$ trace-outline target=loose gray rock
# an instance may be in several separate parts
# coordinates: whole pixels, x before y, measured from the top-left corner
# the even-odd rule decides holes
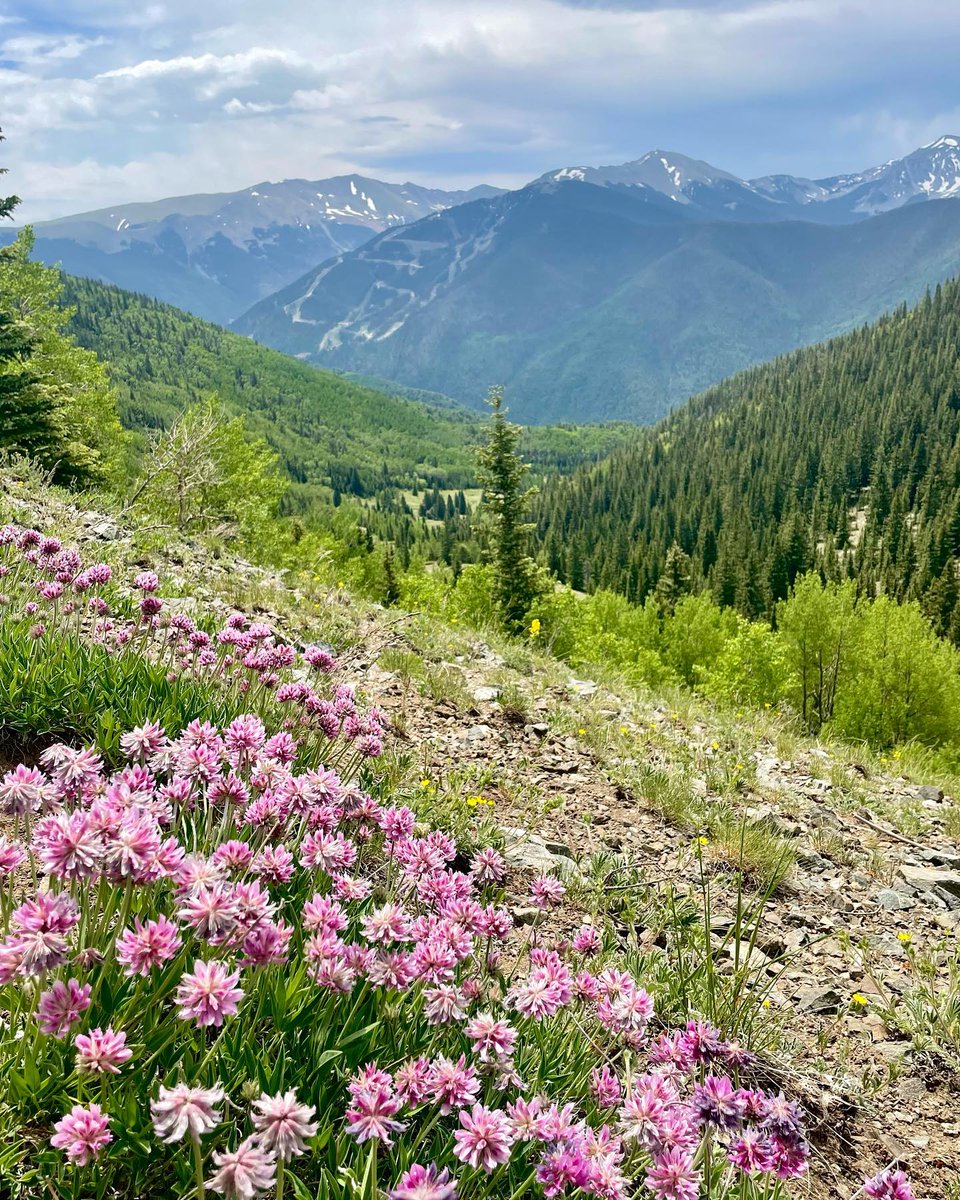
[[[908,885],[922,892],[946,893],[960,900],[960,873],[946,868],[915,866],[905,864],[899,867],[899,874]]]
[[[911,898],[890,888],[882,888],[877,895],[877,901],[880,907],[889,912],[912,909],[916,906],[916,902]]]
[[[494,686],[483,685],[477,687],[473,693],[473,700],[479,703],[495,701],[501,696],[501,688]]]
[[[463,735],[464,739],[470,742],[478,742],[486,740],[494,732],[491,726],[484,724],[478,724],[467,729]]]
[[[545,912],[533,906],[527,906],[517,905],[510,910],[516,924],[522,926],[531,926],[536,927],[542,924],[546,917]]]
[[[566,880],[578,878],[580,874],[575,865],[569,857],[551,851],[543,839],[536,834],[529,834],[522,830],[508,827],[503,829],[506,839],[502,857],[510,867],[525,869],[547,874],[555,874]]]
[[[831,1014],[839,1012],[842,1002],[840,994],[833,988],[829,986],[815,986],[802,989],[797,995],[796,999],[797,1007],[802,1011],[817,1014]]]

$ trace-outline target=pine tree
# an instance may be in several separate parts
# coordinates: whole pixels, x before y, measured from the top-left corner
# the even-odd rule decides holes
[[[506,420],[502,388],[490,389],[488,400],[493,415],[488,441],[478,452],[480,480],[483,488],[482,504],[491,519],[492,530],[490,555],[494,568],[494,591],[496,604],[505,627],[514,632],[522,631],[526,615],[538,592],[535,564],[527,552],[528,533],[533,527],[524,521],[524,508],[531,491],[523,485],[528,468],[518,453],[522,430]]]
[[[689,593],[691,566],[689,557],[678,544],[674,543],[669,550],[663,570],[655,590],[655,596],[666,616],[672,615],[679,598]]]
[[[395,557],[393,547],[388,547],[384,555],[383,566],[384,588],[384,602],[388,607],[396,604],[400,598],[400,588],[396,568]]]
[[[36,378],[30,373],[28,364],[35,342],[23,325],[8,314],[0,313],[0,446],[47,461],[59,443],[59,434],[52,411],[42,395]]]

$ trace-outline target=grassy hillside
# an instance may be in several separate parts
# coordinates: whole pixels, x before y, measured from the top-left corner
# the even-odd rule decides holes
[[[91,280],[69,277],[65,300],[76,307],[71,332],[107,362],[120,395],[121,416],[128,427],[142,432],[164,426],[190,401],[214,392],[277,450],[291,478],[305,484],[335,486],[344,491],[369,494],[385,485],[463,487],[475,482],[475,448],[483,433],[483,419],[446,402],[445,408],[392,392],[389,384],[378,380],[376,389],[293,359],[156,300]],[[612,449],[629,435],[623,427],[581,430],[569,426],[531,431],[525,451],[540,470],[568,469]]]

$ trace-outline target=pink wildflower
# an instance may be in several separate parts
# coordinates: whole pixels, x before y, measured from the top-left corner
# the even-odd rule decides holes
[[[410,1059],[399,1067],[394,1073],[394,1079],[397,1095],[406,1106],[415,1107],[424,1101],[430,1093],[430,1065],[427,1059],[422,1056],[416,1059]]]
[[[109,1119],[97,1104],[90,1104],[88,1109],[75,1104],[70,1113],[61,1118],[54,1126],[55,1132],[50,1142],[55,1148],[63,1150],[69,1160],[80,1166],[86,1166],[92,1159],[96,1159],[103,1148],[113,1140],[109,1128]]]
[[[496,1019],[491,1013],[480,1013],[469,1022],[465,1028],[466,1035],[474,1044],[474,1050],[482,1063],[512,1057],[517,1035],[516,1032],[508,1022],[502,1019]]]
[[[773,1158],[769,1138],[761,1131],[748,1128],[743,1130],[727,1151],[727,1157],[732,1164],[747,1174],[770,1171],[773,1165]]]
[[[573,949],[579,953],[590,955],[597,953],[602,949],[602,938],[598,930],[593,925],[583,924],[574,936],[572,943]]]
[[[905,1173],[891,1168],[887,1168],[865,1182],[862,1189],[863,1195],[871,1200],[914,1200],[914,1194],[909,1180]]]
[[[228,933],[236,926],[237,914],[233,892],[218,881],[207,885],[199,885],[184,900],[177,914],[179,919],[192,927],[199,937],[215,939]]]
[[[447,1024],[464,1019],[467,1015],[464,1006],[467,1002],[462,990],[452,984],[441,984],[424,991],[425,1007],[424,1011],[427,1021],[433,1025]]]
[[[694,1111],[702,1123],[727,1131],[737,1129],[742,1122],[746,1103],[734,1088],[729,1078],[725,1076],[708,1075],[701,1084],[695,1084],[691,1101]]]
[[[288,958],[288,948],[293,929],[280,920],[275,922],[267,921],[260,924],[246,934],[243,941],[243,956],[241,966],[262,966],[285,963]]]
[[[177,990],[176,1001],[180,1008],[178,1015],[183,1019],[193,1019],[201,1026],[221,1026],[226,1018],[236,1014],[243,990],[236,986],[239,980],[239,971],[230,972],[221,962],[204,962],[198,959],[194,965],[194,971],[183,975]]]
[[[692,1157],[687,1151],[671,1149],[656,1157],[646,1173],[646,1183],[656,1200],[698,1200],[700,1178]]]
[[[74,1042],[77,1052],[76,1064],[78,1072],[96,1074],[119,1074],[120,1066],[132,1057],[132,1051],[126,1046],[126,1033],[116,1032],[109,1026],[105,1029],[97,1028],[86,1034],[77,1035]]]
[[[594,1068],[592,1072],[591,1083],[591,1090],[601,1108],[609,1108],[618,1105],[621,1100],[622,1092],[620,1080],[605,1064],[602,1069]]]
[[[522,1097],[508,1104],[506,1110],[515,1139],[519,1141],[537,1141],[543,1139],[543,1129],[542,1102],[537,1098],[527,1101]]]
[[[183,1082],[172,1088],[160,1087],[157,1100],[151,1100],[151,1115],[156,1136],[167,1143],[181,1140],[187,1132],[195,1140],[212,1131],[221,1120],[221,1112],[216,1106],[222,1102],[226,1094],[219,1086],[211,1089],[191,1088]]]
[[[395,1118],[401,1106],[399,1099],[394,1095],[389,1075],[369,1066],[351,1081],[348,1088],[353,1099],[346,1112],[346,1130],[361,1144],[371,1138],[377,1138],[387,1145],[392,1145],[391,1133],[403,1130],[406,1126]]]
[[[463,1108],[475,1102],[480,1089],[480,1084],[476,1077],[475,1068],[467,1065],[465,1056],[461,1055],[456,1062],[440,1054],[430,1065],[429,1085],[435,1102],[439,1102],[441,1114],[446,1115],[457,1109]]]
[[[148,722],[143,725],[135,728],[122,735],[120,739],[120,745],[123,752],[128,758],[143,762],[147,761],[167,744],[167,739],[163,729],[154,722]]]
[[[363,919],[362,928],[364,936],[373,943],[389,944],[395,942],[404,942],[410,940],[410,920],[402,906],[395,903],[389,903],[375,910]]]
[[[535,907],[545,910],[559,904],[566,892],[566,888],[560,880],[546,875],[539,875],[532,883],[530,889],[530,900]]]
[[[0,782],[0,806],[8,813],[21,814],[35,810],[50,793],[50,788],[45,776],[37,769],[19,765],[5,774]]]
[[[489,847],[477,852],[471,863],[470,874],[478,884],[483,885],[502,882],[506,872],[506,865],[504,859],[496,849]]]
[[[77,981],[71,978],[65,982],[60,980],[55,981],[50,988],[42,993],[39,998],[37,1014],[40,1028],[43,1033],[62,1039],[90,1005],[91,988],[89,984],[80,985]]]
[[[253,868],[254,872],[260,875],[270,884],[279,885],[289,882],[293,875],[295,864],[293,856],[283,844],[265,846],[254,861]]]
[[[503,1112],[486,1108],[480,1104],[475,1104],[470,1111],[462,1110],[459,1117],[462,1128],[454,1133],[455,1144],[453,1152],[457,1158],[475,1168],[480,1167],[488,1173],[509,1160],[514,1138],[508,1119]]]
[[[230,1200],[251,1200],[259,1193],[272,1189],[276,1181],[276,1156],[259,1146],[255,1137],[250,1137],[240,1143],[236,1150],[231,1152],[214,1152],[213,1163],[219,1169],[207,1182],[208,1188],[225,1196]]]
[[[117,960],[125,966],[125,974],[147,976],[154,967],[161,966],[175,958],[182,944],[182,939],[176,925],[162,914],[158,918],[143,924],[135,916],[133,929],[125,929],[116,940]]]
[[[389,1200],[456,1200],[457,1194],[456,1182],[450,1179],[448,1169],[440,1171],[432,1164],[425,1167],[419,1164],[413,1164],[401,1178],[396,1187],[388,1192]]]
[[[20,866],[26,861],[27,855],[26,849],[19,842],[11,842],[5,837],[0,834],[0,876],[13,874],[16,870]]]
[[[294,1155],[302,1155],[306,1150],[306,1140],[315,1136],[318,1126],[312,1119],[316,1111],[314,1106],[301,1104],[297,1100],[295,1091],[290,1090],[285,1093],[271,1097],[264,1093],[253,1105],[252,1120],[261,1146],[274,1153],[283,1161],[289,1161]]]

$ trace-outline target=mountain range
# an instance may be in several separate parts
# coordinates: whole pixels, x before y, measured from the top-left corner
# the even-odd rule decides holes
[[[813,180],[789,175],[772,175],[747,181],[700,160],[662,150],[653,150],[633,162],[607,167],[567,167],[542,175],[535,183],[570,180],[602,186],[648,187],[702,214],[728,220],[772,220],[799,219],[834,224],[853,222],[915,202],[960,195],[960,137],[944,136],[901,159],[893,160],[862,172]]]
[[[481,186],[468,191],[443,191],[410,183],[390,184],[354,174],[316,181],[297,180],[258,184],[238,192],[183,196],[153,202],[125,204],[36,224],[36,254],[47,263],[60,263],[69,274],[91,277],[160,299],[224,325],[257,301],[289,283],[310,267],[360,245],[376,233],[466,201],[499,194],[499,189]]]
[[[527,423],[618,418],[644,423],[657,418],[687,396],[744,367],[866,322],[960,269],[960,137],[944,136],[904,157],[864,171],[814,180],[784,174],[748,180],[678,153],[657,150],[617,167],[563,166],[510,193],[487,187],[453,193],[356,177],[259,185],[238,193],[184,197],[60,219],[37,226],[37,254],[72,271],[167,300],[313,363],[454,397],[477,406],[492,383],[505,384],[514,415]]]
[[[733,372],[796,347],[845,331],[919,295],[930,285],[960,271],[960,139],[945,137],[897,162],[854,176],[814,181],[783,177],[745,181],[698,161],[659,151],[617,168],[562,168],[522,189],[461,205],[377,235],[360,248],[331,260],[253,308],[234,324],[239,331],[285,351],[325,365],[382,376],[478,404],[492,382],[505,385],[514,415],[524,422],[599,419],[655,420],[683,399]]]

